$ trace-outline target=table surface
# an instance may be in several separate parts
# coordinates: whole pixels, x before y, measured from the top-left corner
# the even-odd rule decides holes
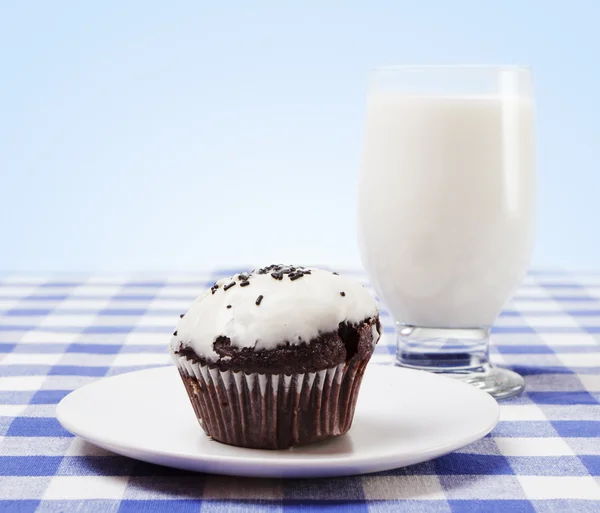
[[[494,328],[492,354],[495,362],[510,367],[526,377],[527,393],[501,403],[501,421],[489,436],[453,454],[407,468],[370,475],[330,479],[279,480],[239,478],[198,474],[147,464],[103,451],[72,436],[60,426],[54,415],[56,403],[72,390],[102,377],[170,362],[166,344],[180,313],[185,311],[195,296],[217,279],[234,271],[222,269],[195,275],[129,276],[0,276],[0,512],[9,512],[246,511],[257,510],[280,511],[360,511],[477,512],[481,511],[600,512],[600,273],[531,272]],[[385,332],[371,363],[392,365],[394,351],[391,318],[382,311]],[[358,271],[347,272],[366,283],[366,277]]]

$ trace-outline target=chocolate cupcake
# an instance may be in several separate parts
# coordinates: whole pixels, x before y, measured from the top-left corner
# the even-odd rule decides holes
[[[171,340],[170,348],[195,412],[204,431],[215,440],[237,446],[268,449],[280,449],[314,442],[346,433],[350,429],[362,377],[381,332],[377,306],[370,294],[357,282],[324,270],[276,265],[222,279],[195,301],[190,309],[180,320]]]

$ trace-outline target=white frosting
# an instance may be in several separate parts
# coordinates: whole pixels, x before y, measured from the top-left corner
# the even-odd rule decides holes
[[[271,350],[284,343],[297,344],[310,341],[320,334],[337,330],[340,322],[358,323],[379,313],[375,300],[363,286],[354,280],[319,269],[310,269],[311,273],[293,281],[286,275],[279,281],[269,274],[252,274],[249,279],[249,285],[242,287],[237,275],[231,278],[219,280],[219,287],[214,293],[210,290],[197,298],[189,310],[177,325],[176,333],[171,340],[171,347],[175,352],[181,345],[191,347],[197,355],[210,360],[216,360],[220,357],[213,349],[213,344],[219,336],[229,337],[232,345],[239,348],[252,347],[258,350]],[[223,287],[233,281],[237,284],[227,290]],[[256,305],[257,297],[263,295],[260,305]]]

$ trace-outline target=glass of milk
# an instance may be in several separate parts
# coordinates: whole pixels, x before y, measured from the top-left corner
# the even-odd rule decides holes
[[[397,326],[397,365],[455,375],[499,398],[514,396],[525,388],[522,377],[511,371],[493,366],[489,362],[489,336],[492,325],[526,273],[534,241],[535,230],[536,182],[534,104],[531,73],[528,68],[512,66],[412,66],[376,69],[368,96],[363,160],[359,188],[359,240],[363,262],[377,292],[390,311]]]

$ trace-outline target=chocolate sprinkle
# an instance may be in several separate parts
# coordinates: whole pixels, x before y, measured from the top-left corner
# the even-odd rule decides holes
[[[251,283],[250,282],[246,280],[247,281],[244,281],[240,282],[240,286],[243,287],[247,286]]]
[[[343,298],[345,295],[346,295],[344,291],[341,291],[340,294]]]
[[[185,314],[184,315],[183,313],[178,316],[181,318],[183,318]]]
[[[270,265],[263,268],[253,270],[250,274],[251,277],[254,274],[265,274],[269,273],[284,274],[288,274],[296,272],[307,273],[307,270],[300,266],[288,266],[280,264],[275,265]]]
[[[177,336],[178,334],[177,330],[173,332],[173,336]]]
[[[304,276],[304,274],[302,273],[295,273],[297,274],[290,275],[290,280],[293,281],[294,281]]]
[[[236,283],[237,282],[233,281],[223,287],[224,291],[226,291],[230,288],[236,285]]]
[[[229,304],[229,306],[228,304],[226,308],[229,309],[233,306]]]
[[[263,295],[259,295],[257,298],[255,303],[257,306],[261,304],[263,297]]]
[[[339,275],[339,273],[337,272],[332,272],[333,275]]]

